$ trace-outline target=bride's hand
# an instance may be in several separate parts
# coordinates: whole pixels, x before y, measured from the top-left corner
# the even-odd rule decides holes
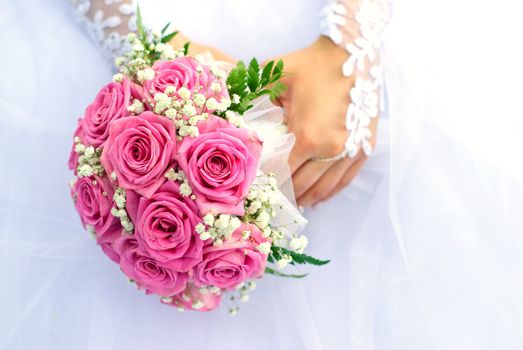
[[[168,43],[176,49],[182,48],[185,43],[190,42],[189,51],[189,55],[193,56],[199,54],[203,54],[207,52],[210,52],[215,60],[233,63],[237,60],[226,54],[220,50],[216,48],[209,46],[201,44],[197,42],[191,40],[186,36],[180,32]]]
[[[350,101],[349,92],[354,83],[354,77],[343,77],[341,70],[342,64],[348,57],[346,52],[327,38],[321,36],[311,46],[284,56],[285,71],[289,73],[283,80],[289,89],[278,99],[285,109],[289,131],[296,135],[296,143],[289,159],[297,201],[302,206],[314,205],[331,197],[345,187],[357,174],[366,160],[365,154],[360,150],[354,158],[346,158],[333,162],[317,162],[313,158],[333,157],[343,151],[348,134],[345,124],[347,107]],[[373,118],[369,127],[373,136],[369,141],[374,147],[377,118]]]

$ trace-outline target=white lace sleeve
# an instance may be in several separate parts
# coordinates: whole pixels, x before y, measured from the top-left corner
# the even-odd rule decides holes
[[[349,132],[349,136],[345,145],[346,154],[352,157],[356,155],[361,147],[367,156],[371,153],[372,149],[369,139],[372,135],[369,126],[371,119],[376,118],[380,113],[381,87],[380,51],[382,44],[382,34],[389,19],[389,5],[388,0],[329,0],[322,14],[322,34],[328,37],[335,43],[341,46],[348,52],[349,56],[342,68],[343,76],[355,75],[355,83],[350,92],[350,102],[346,115],[346,125]]]
[[[78,17],[84,24],[89,34],[95,42],[99,44],[107,56],[112,59],[124,53],[128,48],[128,44],[125,39],[128,33],[136,31],[136,17],[135,19],[136,4],[136,0],[70,0]]]

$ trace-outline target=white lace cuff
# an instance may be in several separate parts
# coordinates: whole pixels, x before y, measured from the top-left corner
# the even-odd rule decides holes
[[[92,39],[100,46],[109,59],[113,59],[123,54],[129,49],[129,45],[126,40],[127,33],[136,32],[136,20],[135,16],[136,8],[136,0],[69,0],[73,6],[78,18],[84,23],[87,30]]]
[[[387,0],[329,0],[322,13],[322,34],[330,38],[333,42],[342,47],[349,53],[349,57],[343,65],[342,70],[344,76],[356,75],[355,84],[350,91],[350,102],[346,115],[346,126],[350,134],[345,144],[346,154],[351,157],[355,156],[361,147],[366,155],[370,155],[372,147],[369,141],[372,135],[369,126],[372,119],[378,117],[380,110],[380,99],[382,81],[381,76],[380,57],[380,51],[382,44],[382,35],[389,18],[389,8]]]

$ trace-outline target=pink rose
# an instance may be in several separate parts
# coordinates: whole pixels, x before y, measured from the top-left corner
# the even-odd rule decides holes
[[[137,283],[140,288],[145,288],[148,293],[154,293],[163,296],[172,296],[177,294],[184,290],[187,282],[187,273],[180,273],[166,267],[140,249],[135,239],[128,235],[124,235],[114,243],[114,247],[120,258],[120,266],[125,275]]]
[[[221,294],[216,294],[208,292],[204,294],[200,292],[199,288],[192,283],[188,283],[185,290],[174,297],[172,301],[168,302],[163,301],[163,303],[180,308],[180,307],[187,310],[208,311],[211,311],[217,308],[220,304],[221,298]],[[197,309],[193,309],[193,303],[200,301],[204,305]]]
[[[113,206],[113,196],[114,192],[107,179],[96,176],[87,177],[79,178],[72,188],[72,191],[76,209],[79,214],[84,228],[88,225],[92,226],[96,234],[97,242],[102,243],[113,242],[120,236],[122,229],[119,220],[110,213]]]
[[[111,122],[118,119],[129,115],[128,109],[131,99],[131,82],[125,78],[121,83],[112,82],[103,87],[97,95],[94,101],[87,108],[83,120],[83,128],[85,135],[82,141],[89,146],[100,147],[104,144],[108,137],[109,131],[109,126]]]
[[[178,150],[178,163],[188,178],[191,187],[196,197],[196,202],[202,214],[211,213],[216,214],[223,213],[239,215],[244,215],[243,199],[248,195],[249,187],[255,178],[262,149],[262,143],[254,131],[233,126],[226,121],[216,116],[210,116],[208,120],[199,123],[200,135],[194,138],[185,137]]]
[[[113,244],[114,243],[100,243],[100,246],[105,255],[111,260],[116,263],[119,264],[120,260],[120,256],[119,255],[115,250]]]
[[[201,261],[203,242],[195,231],[195,227],[201,220],[198,215],[198,209],[194,202],[188,198],[181,196],[178,184],[172,181],[167,181],[149,199],[142,197],[129,190],[127,197],[127,210],[131,219],[135,225],[134,235],[141,249],[148,253],[148,255],[157,260],[165,266],[177,271],[186,272]]]
[[[78,159],[79,155],[75,150],[76,144],[73,140],[73,143],[68,162],[68,166],[70,170],[74,170],[75,175],[76,174],[78,165]],[[78,137],[81,141],[84,137],[84,135],[82,127],[82,118],[78,119],[77,128],[74,133],[74,138]]]
[[[210,66],[203,65],[193,58],[189,57],[182,57],[169,61],[156,61],[153,66],[156,73],[154,79],[144,82],[144,94],[152,98],[156,92],[164,92],[168,86],[173,86],[177,90],[183,86],[193,92],[197,92],[204,95],[207,98],[213,97],[219,102],[224,98],[229,96],[225,80],[217,78],[211,71]],[[211,89],[212,83],[217,83],[221,86],[219,91]],[[202,68],[200,72],[197,71],[198,67]]]
[[[219,246],[208,246],[204,248],[203,257],[202,262],[195,267],[194,274],[195,282],[197,286],[213,286],[225,289],[233,288],[248,279],[258,278],[263,275],[266,266],[267,256],[256,249],[259,244],[266,241],[257,227],[253,225],[242,224],[237,230],[233,232],[232,237]],[[242,240],[242,231],[250,231],[250,236],[248,240]]]
[[[101,162],[109,177],[114,170],[117,177],[118,185],[128,190],[133,190],[142,195],[149,198],[166,180],[164,173],[174,165],[174,159],[176,152],[176,132],[173,122],[166,117],[158,116],[151,112],[145,112],[138,116],[120,119],[112,122],[110,126],[109,135],[101,156]]]
[[[198,80],[198,75],[196,68],[199,64],[195,59],[188,57],[182,57],[169,61],[156,61],[153,65],[153,69],[156,73],[154,79],[145,81],[144,86],[146,94],[151,94],[153,95],[158,92],[164,92],[168,86],[173,86],[177,90],[183,86],[192,91],[193,89],[197,88]]]

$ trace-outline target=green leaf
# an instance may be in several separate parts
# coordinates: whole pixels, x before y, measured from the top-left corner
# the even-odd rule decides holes
[[[171,22],[168,22],[161,30],[161,34],[162,38],[168,28],[170,26]]]
[[[256,59],[254,58],[250,61],[248,70],[247,83],[249,88],[251,92],[255,92],[258,88],[258,86],[260,82],[260,67]]]
[[[162,37],[161,42],[162,43],[166,43],[170,42],[172,38],[178,34],[178,31],[174,31],[174,32],[168,34]]]
[[[227,85],[230,86],[229,91],[231,95],[236,94],[242,99],[247,93],[247,82],[246,84],[247,73],[245,65],[242,61],[239,61],[236,66],[236,67],[232,69],[227,80]]]
[[[270,82],[271,83],[275,82],[282,77],[284,64],[282,60],[280,58],[276,64],[273,70]]]
[[[281,277],[294,278],[302,278],[307,276],[307,274],[288,274],[282,273],[271,268],[267,267],[266,266],[265,273],[270,274]]]
[[[262,86],[266,86],[269,83],[272,72],[274,65],[274,61],[269,61],[265,66],[262,72],[261,83]]]
[[[276,81],[273,85],[269,93],[271,100],[274,100],[280,96],[287,88],[287,86],[280,81]]]
[[[185,57],[186,56],[187,56],[189,51],[190,43],[191,42],[186,42],[183,47]]]
[[[146,40],[146,33],[145,28],[143,24],[143,20],[141,12],[140,7],[141,6],[137,5],[136,18],[136,22],[138,35],[140,40],[145,44]]]
[[[275,255],[275,251],[279,254],[283,255],[286,254],[292,257],[293,261],[291,262],[298,264],[309,264],[317,266],[327,265],[331,260],[322,260],[305,254],[297,253],[288,249],[281,247],[271,246],[272,252]]]

